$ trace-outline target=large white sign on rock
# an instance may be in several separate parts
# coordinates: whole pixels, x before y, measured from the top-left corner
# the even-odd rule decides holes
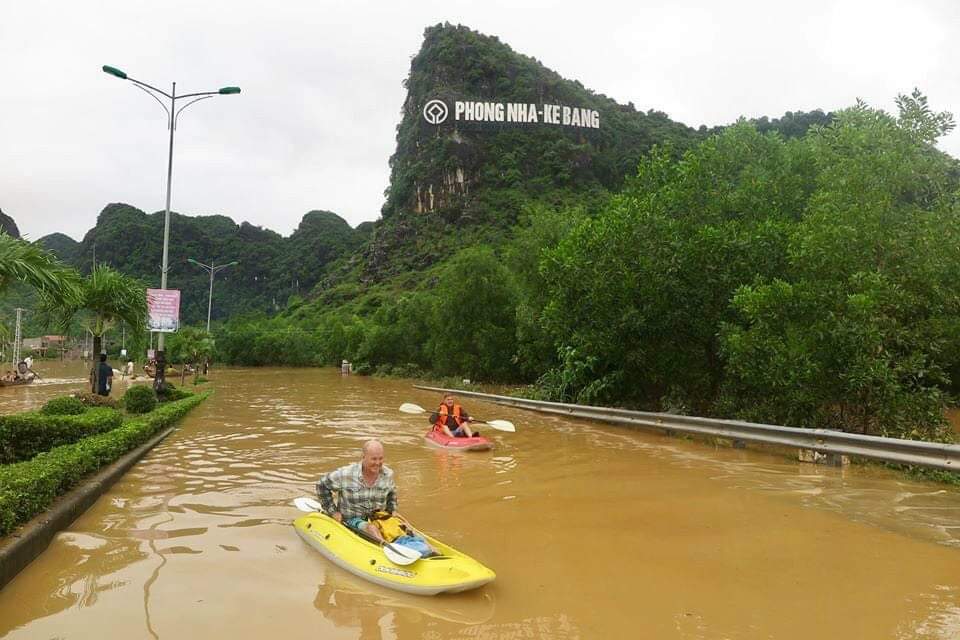
[[[423,113],[424,118],[429,124],[440,125],[447,121],[452,116],[454,122],[491,123],[544,124],[577,128],[600,129],[600,116],[597,110],[565,105],[525,103],[505,103],[481,101],[454,101],[452,110],[443,100],[433,99],[424,104]]]

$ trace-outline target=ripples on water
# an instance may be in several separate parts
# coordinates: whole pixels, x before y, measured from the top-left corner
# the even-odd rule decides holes
[[[960,492],[867,466],[841,470],[802,464],[754,450],[737,450],[470,402],[467,407],[487,419],[503,417],[518,423],[517,434],[488,433],[498,445],[492,453],[473,454],[435,449],[422,442],[427,420],[399,414],[396,408],[406,400],[429,406],[437,399],[396,381],[342,380],[326,372],[231,371],[213,399],[197,408],[172,435],[129,473],[9,589],[0,593],[0,634],[22,627],[20,637],[104,637],[114,620],[124,637],[255,637],[472,638],[576,638],[629,637],[716,638],[806,637],[796,602],[806,597],[818,628],[850,628],[844,597],[880,604],[873,576],[852,575],[850,587],[825,580],[819,566],[791,581],[780,564],[765,565],[757,549],[737,547],[735,538],[711,536],[712,526],[736,536],[752,533],[735,521],[739,508],[760,527],[772,527],[779,509],[803,527],[826,522],[804,516],[803,509],[830,514],[952,550],[960,544]],[[499,581],[477,592],[427,600],[381,589],[337,569],[300,543],[290,527],[293,497],[311,494],[318,475],[357,459],[362,441],[380,435],[401,485],[400,510],[439,537],[492,565]],[[960,579],[938,581],[921,573],[902,580],[917,587],[906,602],[886,603],[899,615],[894,637],[960,638]],[[820,556],[825,534],[811,529],[807,546],[789,551],[807,559]],[[903,598],[896,586],[882,583],[886,599]],[[876,560],[881,577],[890,569],[886,560]],[[727,507],[735,513],[733,522],[720,518]],[[33,395],[34,405],[51,395]],[[767,501],[754,506],[752,495]]]
[[[737,450],[724,446],[715,448],[705,444],[653,436],[648,433],[624,430],[616,434],[591,422],[576,423],[551,417],[543,417],[554,432],[584,435],[592,448],[608,448],[643,452],[645,456],[661,459],[669,464],[690,469],[707,469],[713,480],[733,488],[761,491],[788,500],[797,500],[804,506],[840,513],[857,521],[960,548],[960,492],[956,488],[905,479],[900,474],[877,467],[856,465],[840,469],[792,461],[780,455],[763,453],[765,449]]]

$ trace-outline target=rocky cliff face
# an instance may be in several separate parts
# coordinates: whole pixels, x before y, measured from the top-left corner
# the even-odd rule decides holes
[[[14,220],[9,216],[5,214],[0,209],[0,230],[15,238],[20,238],[20,233]]]
[[[517,53],[495,37],[482,35],[465,27],[445,24],[427,28],[421,50],[412,60],[395,152],[390,160],[391,179],[380,223],[364,256],[364,279],[376,280],[403,270],[429,264],[441,256],[432,248],[443,237],[480,227],[510,228],[525,204],[538,201],[552,203],[587,193],[617,190],[625,177],[635,171],[639,158],[655,143],[670,142],[681,150],[699,137],[697,132],[656,111],[642,112],[591,91],[578,82],[567,80],[532,58]]]

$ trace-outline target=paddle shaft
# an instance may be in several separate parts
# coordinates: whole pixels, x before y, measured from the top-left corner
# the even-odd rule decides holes
[[[475,422],[488,425],[495,429],[503,431],[514,432],[515,430],[513,423],[505,420],[492,420],[488,421],[472,418],[464,419],[465,422]],[[410,403],[403,403],[400,408],[401,412],[412,414],[421,414],[428,413],[440,415],[439,411],[430,412],[422,407],[418,405]]]
[[[487,424],[497,429],[497,425],[492,423],[492,421],[486,421],[471,417],[463,419],[464,422],[469,423]],[[449,429],[449,425],[448,426]]]

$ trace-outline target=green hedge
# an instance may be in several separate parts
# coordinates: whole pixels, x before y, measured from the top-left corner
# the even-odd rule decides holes
[[[36,456],[33,460],[0,467],[0,535],[4,535],[47,508],[55,498],[71,488],[86,475],[114,461],[125,453],[146,441],[157,432],[173,423],[209,396],[209,392],[160,406],[151,413],[128,420],[112,431],[88,437],[72,444],[61,446]]]
[[[190,396],[192,393],[181,388],[177,388],[173,384],[168,382],[164,386],[163,390],[158,395],[158,399],[162,402],[170,402],[180,400]]]
[[[95,408],[78,415],[50,415],[39,412],[27,412],[0,417],[0,464],[14,463],[31,459],[38,454],[59,446],[76,442],[83,438],[116,429],[121,425],[122,419],[120,412],[107,408]]]
[[[136,414],[146,414],[155,409],[157,404],[157,396],[152,387],[147,385],[134,385],[129,387],[123,397],[122,401],[125,408],[129,413]]]
[[[40,409],[41,413],[48,415],[78,415],[83,414],[86,410],[86,406],[77,398],[70,396],[64,396],[51,399]]]

